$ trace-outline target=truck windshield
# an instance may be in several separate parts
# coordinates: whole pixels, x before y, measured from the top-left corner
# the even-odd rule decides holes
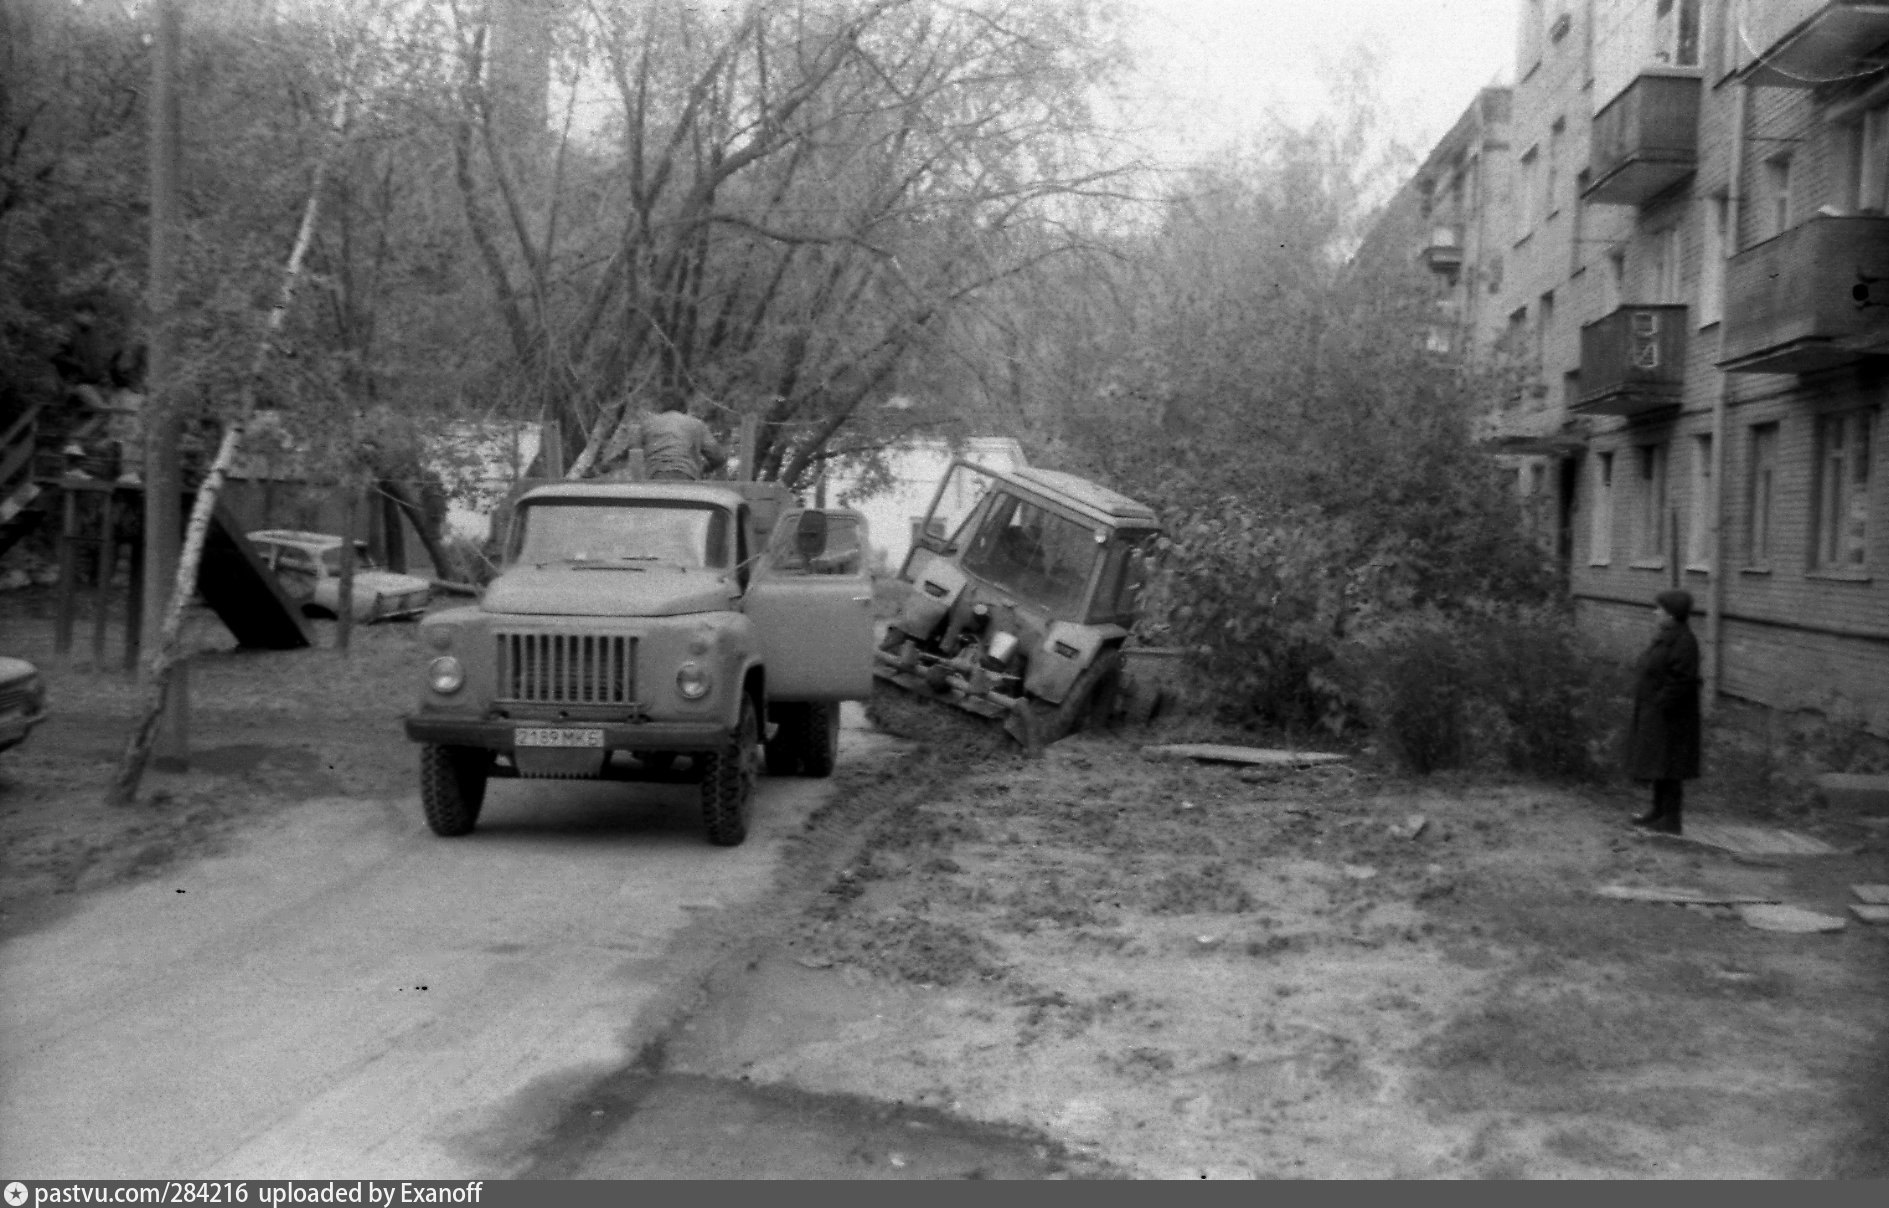
[[[1072,613],[1080,607],[1100,546],[1097,531],[1007,493],[995,500],[973,537],[963,559],[964,568],[997,586],[1007,588],[1053,612]]]
[[[726,569],[729,564],[729,519],[724,509],[685,503],[609,500],[544,500],[531,502],[521,508],[513,529],[511,561],[541,565],[551,563],[634,567],[658,564],[697,569]]]

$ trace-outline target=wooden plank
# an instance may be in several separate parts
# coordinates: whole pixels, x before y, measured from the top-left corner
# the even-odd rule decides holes
[[[1853,884],[1850,888],[1855,896],[1862,902],[1874,905],[1889,906],[1889,884]]]
[[[1841,931],[1847,924],[1843,917],[1827,915],[1795,906],[1774,904],[1754,904],[1739,907],[1740,916],[1747,925],[1760,930],[1800,934]]]
[[[1614,884],[1599,887],[1593,892],[1598,896],[1621,901],[1714,905],[1772,904],[1779,902],[1778,898],[1744,894],[1736,894],[1684,888],[1652,886],[1631,886]]]
[[[1322,752],[1255,748],[1221,744],[1168,744],[1142,748],[1143,755],[1154,759],[1190,759],[1195,761],[1225,763],[1253,766],[1298,767],[1345,762],[1349,757],[1342,754]]]
[[[1879,904],[1852,904],[1849,909],[1862,921],[1878,925],[1889,924],[1889,905]]]

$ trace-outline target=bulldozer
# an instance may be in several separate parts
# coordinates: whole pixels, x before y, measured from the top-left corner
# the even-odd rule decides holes
[[[1090,724],[1106,722],[1114,712],[1122,684],[1123,658],[1161,528],[1148,506],[1070,473],[1034,468],[996,470],[956,458],[941,481],[898,575],[901,597],[875,653],[876,694],[890,688],[990,719],[1032,752]]]

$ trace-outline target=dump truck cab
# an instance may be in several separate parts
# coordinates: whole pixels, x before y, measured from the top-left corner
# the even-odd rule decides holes
[[[405,721],[408,737],[422,744],[422,794],[428,823],[440,835],[473,830],[490,776],[632,779],[669,777],[677,760],[686,759],[700,787],[704,822],[710,841],[729,846],[745,838],[757,771],[830,775],[837,755],[839,702],[868,695],[872,648],[871,587],[864,561],[864,518],[847,509],[808,509],[776,484],[589,481],[536,486],[518,498],[504,550],[504,569],[477,604],[428,616],[420,632],[431,659],[417,709]]]
[[[903,601],[880,646],[874,669],[880,679],[912,692],[940,698],[976,714],[1004,721],[1010,732],[1029,747],[1056,740],[1112,706],[1121,668],[1121,650],[1138,615],[1139,600],[1159,526],[1151,508],[1074,474],[1033,468],[999,471],[957,459],[942,480],[899,576],[905,587]]]

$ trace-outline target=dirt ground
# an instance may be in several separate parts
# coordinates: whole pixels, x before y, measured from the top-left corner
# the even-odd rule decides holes
[[[911,747],[840,778],[851,798],[815,820],[774,899],[730,921],[732,952],[661,1048],[663,1076],[751,1086],[792,1106],[799,1094],[901,1105],[946,1130],[952,1119],[1006,1127],[1040,1140],[1062,1174],[1140,1177],[1880,1177],[1889,1173],[1889,1044],[1883,1033],[1889,930],[1856,923],[1833,935],[1760,933],[1720,909],[1606,901],[1591,891],[1610,882],[1748,892],[1843,915],[1852,883],[1889,881],[1889,829],[1825,810],[1773,820],[1745,793],[1695,799],[1691,816],[1761,820],[1827,839],[1841,855],[1753,859],[1629,830],[1630,796],[1474,777],[1412,781],[1354,768],[1264,773],[1142,757],[1140,743],[1227,736],[1182,722],[1161,735],[1075,736],[1034,761],[988,745]],[[151,774],[144,807],[113,811],[99,803],[132,716],[123,674],[73,661],[53,679],[52,719],[0,763],[0,936],[44,924],[90,888],[145,874],[218,845],[273,803],[410,785],[413,755],[397,724],[422,656],[411,624],[358,630],[355,655],[238,653],[212,619],[198,620],[192,690],[197,755],[188,774]],[[50,663],[46,596],[33,590],[0,596],[9,652]],[[887,1176],[903,1164],[893,1142],[873,1143]]]
[[[195,653],[189,672],[191,766],[183,773],[148,771],[138,807],[115,810],[102,802],[138,711],[135,686],[122,668],[122,612],[115,610],[108,623],[107,666],[92,665],[90,614],[81,613],[73,655],[63,666],[52,655],[53,592],[33,588],[0,593],[0,652],[32,660],[48,675],[48,719],[20,746],[0,757],[0,938],[56,919],[86,890],[157,872],[198,854],[219,850],[238,826],[282,803],[332,795],[385,795],[390,785],[417,784],[413,751],[398,723],[425,661],[412,623],[356,628],[348,659],[331,649],[290,652],[242,651],[213,615],[193,609],[186,619],[185,642]],[[313,622],[321,646],[332,647],[333,622]]]
[[[1345,771],[1264,773],[1144,759],[1131,742],[1076,736],[1034,762],[1002,755],[883,812],[861,850],[777,944],[724,971],[667,1054],[671,1071],[833,1093],[865,1094],[990,1121],[1030,1124],[1083,1161],[1078,1173],[1157,1177],[1849,1177],[1887,1174],[1883,1021],[1889,934],[1855,922],[1841,934],[1789,935],[1755,931],[1720,909],[1606,901],[1591,892],[1607,882],[1752,892],[1843,915],[1853,882],[1889,880],[1883,829],[1835,816],[1792,820],[1793,829],[1830,839],[1844,855],[1759,860],[1630,831],[1628,798],[1475,778],[1416,783]]]

